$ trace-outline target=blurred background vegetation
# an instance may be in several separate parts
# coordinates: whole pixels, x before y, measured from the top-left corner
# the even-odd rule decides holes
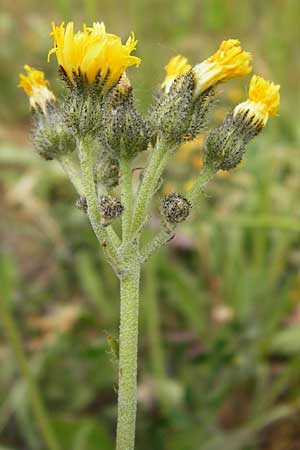
[[[122,0],[57,0],[50,2],[31,0],[1,0],[0,21],[0,162],[1,216],[0,297],[12,314],[32,371],[39,383],[50,418],[63,450],[113,450],[116,413],[116,366],[109,344],[118,334],[118,282],[103,259],[85,216],[73,206],[77,196],[56,163],[42,161],[34,153],[30,140],[30,121],[27,97],[15,87],[24,62],[44,70],[55,88],[56,63],[47,64],[47,52],[51,45],[49,34],[51,21],[74,20],[79,28],[82,22],[104,21],[110,31],[126,38],[133,29],[139,41],[138,54],[144,61],[139,70],[130,70],[140,110],[147,111],[156,87],[163,77],[163,68],[170,56],[183,52],[193,64],[209,56],[224,38],[239,38],[244,48],[253,52],[255,72],[281,84],[282,104],[280,116],[271,120],[262,134],[250,146],[244,162],[232,172],[219,174],[202,195],[199,214],[181,228],[170,245],[149,261],[144,270],[141,308],[137,450],[300,450],[300,280],[299,276],[300,254],[300,113],[299,0]],[[46,448],[33,415],[27,383],[20,372],[15,353],[2,325],[5,319],[2,306],[0,317],[0,450],[42,450]],[[162,191],[183,190],[201,166],[201,138],[181,149]],[[228,110],[246,96],[248,79],[242,79],[221,86],[211,121],[220,122]]]

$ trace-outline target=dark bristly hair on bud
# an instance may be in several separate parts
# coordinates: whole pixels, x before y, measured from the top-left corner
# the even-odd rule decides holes
[[[86,74],[83,74],[79,69],[77,73],[73,72],[72,83],[62,66],[58,68],[59,77],[67,88],[65,99],[63,106],[63,119],[65,124],[72,132],[76,136],[81,137],[88,134],[92,137],[96,137],[99,135],[102,124],[104,89],[105,84],[110,74],[108,69],[106,77],[102,78],[100,70],[91,84],[87,82]]]
[[[237,105],[231,113],[229,113],[223,124],[218,128],[211,131],[207,138],[204,152],[206,164],[215,169],[229,170],[237,166],[242,159],[249,141],[255,137],[263,128],[266,124],[270,116],[274,116],[278,113],[280,100],[280,86],[266,80],[259,76],[254,75],[251,80],[249,90],[249,95],[247,100]]]
[[[127,77],[124,73],[117,85],[112,88],[107,94],[104,99],[103,104],[102,126],[100,136],[101,143],[105,149],[115,156],[131,159],[139,153],[147,149],[150,135],[148,125],[142,116],[135,108],[132,88]]]
[[[78,198],[75,205],[77,208],[85,213],[87,213],[88,209],[87,201],[85,196],[82,196]]]
[[[208,119],[208,114],[212,107],[215,101],[215,91],[212,86],[205,91],[197,98],[194,101],[193,109],[193,113],[188,128],[183,136],[183,141],[186,142],[190,141],[196,138],[200,133],[204,131],[207,125]]]
[[[122,214],[124,208],[120,200],[117,198],[107,195],[105,196],[101,196],[99,199],[99,208],[101,216],[101,222],[103,226],[107,226],[111,223]]]
[[[246,151],[246,146],[250,140],[256,136],[261,130],[263,126],[259,123],[253,122],[252,119],[247,119],[244,114],[240,113],[235,116],[231,111],[228,115],[222,125],[219,127],[210,131],[209,135],[207,136],[204,148],[204,152],[205,164],[217,170],[229,170],[235,168],[241,161]]]
[[[167,92],[161,90],[158,96],[150,114],[150,122],[154,131],[160,132],[168,141],[176,143],[180,143],[192,140],[205,128],[207,120],[208,113],[213,103],[214,96],[214,92],[213,88],[209,88],[200,95],[195,98],[194,94],[195,88],[195,76],[190,69],[188,72],[174,80],[170,88]]]
[[[186,198],[180,194],[176,193],[172,193],[164,198],[162,202],[161,208],[161,212],[167,221],[173,224],[177,224],[182,222],[187,219],[190,213],[192,206],[190,202]]]
[[[111,73],[109,69],[108,71],[107,69],[106,76],[102,78],[101,70],[98,71],[92,83],[88,83],[86,74],[81,72],[79,67],[78,72],[72,71],[72,82],[69,78],[64,68],[60,65],[58,68],[58,77],[69,91],[71,91],[74,95],[75,91],[79,95],[87,97],[89,94],[96,95],[99,97],[103,97],[104,93],[104,87]]]
[[[87,90],[84,94],[80,89],[74,89],[66,95],[64,104],[62,106],[64,112],[63,119],[65,125],[75,136],[82,137],[86,136],[87,134],[92,137],[96,137],[98,135],[102,125],[102,105],[103,99],[91,90]]]

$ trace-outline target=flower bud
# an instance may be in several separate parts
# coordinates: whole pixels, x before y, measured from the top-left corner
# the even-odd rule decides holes
[[[155,105],[151,114],[150,120],[153,130],[162,134],[164,138],[173,143],[179,143],[193,139],[202,131],[205,126],[208,112],[212,104],[214,93],[212,88],[208,89],[195,99],[194,97],[195,81],[195,77],[191,70],[175,79],[170,86],[166,82],[163,84],[164,88],[158,97]]]
[[[33,115],[35,124],[34,129],[34,144],[36,149],[40,156],[47,160],[51,160],[62,155],[74,150],[76,146],[75,140],[69,129],[65,127],[62,119],[62,115],[58,108],[54,94],[48,88],[49,83],[44,77],[44,72],[36,70],[26,64],[24,68],[28,75],[20,74],[20,82],[18,86],[23,88],[29,99],[34,115]]]
[[[223,124],[218,128],[210,132],[206,140],[204,149],[205,163],[217,170],[230,170],[238,165],[242,159],[245,152],[247,143],[257,135],[267,123],[268,118],[278,112],[280,99],[279,94],[279,86],[269,82],[260,77],[253,76],[250,85],[248,100],[236,106],[233,111],[229,113]]]
[[[177,224],[182,222],[187,219],[190,213],[192,206],[190,202],[186,198],[181,195],[176,193],[172,193],[164,198],[162,203],[161,210],[163,215],[167,221],[173,224]]]
[[[151,116],[151,123],[155,131],[161,132],[165,138],[176,143],[192,140],[205,128],[208,111],[211,107],[214,94],[214,86],[223,81],[248,74],[251,70],[251,55],[242,49],[238,40],[231,39],[222,42],[217,52],[207,59],[193,67],[189,65],[186,58],[180,55],[173,57],[165,67],[166,73],[165,79],[161,86],[162,92],[158,99]]]
[[[87,201],[85,196],[82,196],[78,198],[75,205],[78,209],[86,213],[87,213],[88,209]]]
[[[83,89],[76,89],[69,91],[63,106],[63,121],[66,127],[77,137],[84,137],[88,135],[91,137],[97,137],[102,126],[102,99],[98,94],[96,89],[95,91],[87,89],[83,86]]]
[[[42,117],[37,118],[34,131],[34,146],[40,156],[47,160],[51,160],[73,151],[76,147],[76,142],[74,137],[66,127],[61,122],[60,116],[54,109],[46,118]]]
[[[149,131],[145,121],[142,116],[135,109],[132,91],[132,88],[126,75],[124,74],[117,85],[108,92],[103,101],[103,109],[102,126],[100,135],[100,139],[105,149],[117,157],[133,158],[138,153],[147,149],[149,140]]]
[[[246,144],[244,139],[244,135],[241,131],[239,120],[233,117],[232,113],[227,116],[227,117],[223,124],[219,128],[211,130],[205,141],[204,152],[204,164],[217,170],[230,170],[237,166],[241,161],[246,150]]]
[[[102,221],[102,225],[106,226],[108,225],[122,214],[124,208],[120,200],[116,198],[109,196],[101,196],[99,200],[99,207],[101,215]]]

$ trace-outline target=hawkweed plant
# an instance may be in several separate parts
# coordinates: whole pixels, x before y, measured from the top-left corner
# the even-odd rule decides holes
[[[116,450],[134,450],[137,398],[137,372],[138,324],[141,268],[150,256],[173,237],[177,226],[188,218],[192,207],[196,207],[204,185],[220,170],[227,171],[237,166],[242,159],[249,141],[264,129],[269,117],[277,114],[279,107],[279,86],[254,75],[250,83],[249,98],[230,111],[220,128],[208,129],[208,114],[214,102],[216,88],[219,83],[249,74],[251,70],[251,54],[242,49],[238,40],[231,39],[222,42],[217,52],[204,61],[193,66],[181,55],[174,56],[165,67],[166,74],[147,116],[143,117],[136,109],[132,86],[126,72],[129,66],[139,66],[142,59],[132,54],[136,49],[137,42],[132,34],[124,45],[118,36],[107,32],[103,23],[94,23],[92,27],[83,26],[81,31],[74,32],[74,25],[71,21],[66,25],[52,25],[53,48],[49,51],[48,60],[55,54],[57,60],[59,77],[65,85],[63,100],[58,100],[51,91],[43,73],[25,65],[26,75],[20,74],[20,85],[29,97],[34,123],[34,144],[38,153],[47,160],[58,160],[78,193],[77,205],[87,216],[109,263],[120,281],[120,320],[118,360],[118,411]],[[205,130],[209,130],[204,145],[204,164],[188,194],[173,192],[163,199],[160,206],[161,227],[148,242],[144,242],[143,233],[150,217],[154,198],[162,185],[165,169],[181,144],[194,139]],[[136,176],[135,158],[142,152],[148,151],[147,163],[140,173],[140,177]]]

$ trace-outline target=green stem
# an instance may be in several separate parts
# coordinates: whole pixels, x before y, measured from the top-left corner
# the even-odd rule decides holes
[[[121,197],[122,203],[124,207],[124,211],[122,215],[122,239],[123,243],[128,242],[130,234],[133,204],[132,185],[132,172],[130,162],[126,159],[121,159],[120,162],[121,184]]]
[[[151,360],[152,368],[154,375],[158,381],[164,380],[166,379],[166,375],[162,342],[160,331],[160,319],[158,303],[157,279],[155,271],[155,267],[157,266],[157,262],[154,257],[153,260],[148,262],[145,271],[145,302],[144,306],[146,310],[146,320],[149,344],[149,351]]]
[[[167,243],[175,234],[175,227],[170,227],[170,229],[163,229],[149,242],[142,248],[141,253],[141,263],[142,263],[146,262],[151,255],[157,250]]]
[[[51,423],[41,396],[39,388],[30,369],[30,367],[27,361],[22,345],[22,340],[9,308],[4,299],[0,298],[0,314],[4,330],[11,347],[14,352],[20,371],[27,383],[30,394],[30,399],[32,404],[32,408],[39,426],[45,442],[49,450],[60,450],[60,446],[57,441],[51,425]]]
[[[117,441],[116,450],[134,450],[137,401],[137,362],[138,340],[139,289],[140,269],[137,251],[135,247],[132,253],[126,262],[126,272],[120,277],[121,301],[121,309],[119,343],[119,373],[118,406]]]
[[[83,189],[80,174],[80,169],[76,163],[73,158],[73,154],[67,154],[59,158],[59,161],[64,171],[69,178],[75,189],[78,193],[79,195],[83,195]]]
[[[214,175],[215,175],[216,171],[215,169],[208,166],[209,165],[204,165],[204,166],[201,171],[191,190],[188,194],[188,199],[192,204],[193,206],[197,206],[196,202],[200,195],[203,188]]]
[[[92,147],[94,143],[88,140],[84,140],[79,142],[78,146],[81,169],[82,182],[84,194],[85,195],[88,207],[88,213],[92,227],[100,243],[104,249],[110,260],[113,265],[117,263],[117,259],[115,245],[119,242],[119,238],[115,233],[111,226],[105,228],[101,223],[101,218],[98,206],[97,197],[95,187],[93,168]]]
[[[134,212],[132,232],[133,238],[144,224],[149,205],[155,191],[160,178],[166,165],[168,160],[172,153],[173,148],[168,144],[162,140],[157,142],[157,144],[153,150],[139,190]]]

